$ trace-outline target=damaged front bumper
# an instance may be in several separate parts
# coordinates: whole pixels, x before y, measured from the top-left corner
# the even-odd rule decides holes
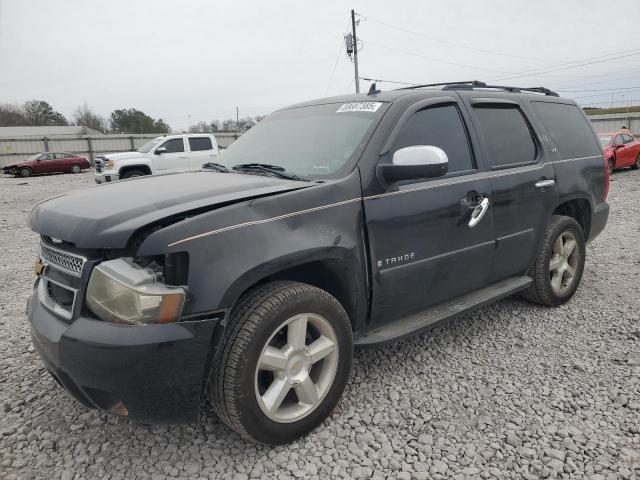
[[[54,314],[40,296],[45,295],[37,284],[28,305],[28,314],[33,344],[50,373],[74,398],[89,408],[99,408],[141,423],[188,423],[197,421],[205,383],[211,363],[212,341],[218,320],[189,321],[163,325],[125,326],[102,321],[81,315],[71,322]]]

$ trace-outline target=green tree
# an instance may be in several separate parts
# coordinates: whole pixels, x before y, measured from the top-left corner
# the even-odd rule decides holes
[[[110,116],[111,130],[116,133],[133,133],[137,134],[146,133],[152,133],[153,127],[154,119],[143,112],[133,108],[129,109],[118,109],[113,111]]]
[[[60,113],[54,110],[46,101],[38,100],[32,100],[25,102],[24,107],[23,106],[26,121],[28,125],[38,126],[67,125],[68,123],[65,117]]]
[[[171,130],[169,125],[160,118],[153,122],[153,131],[150,133],[170,133]]]

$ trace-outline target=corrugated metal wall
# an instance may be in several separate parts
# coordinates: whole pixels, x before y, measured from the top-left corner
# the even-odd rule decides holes
[[[615,132],[620,130],[622,126],[626,126],[633,133],[638,137],[640,134],[640,112],[628,113],[630,114],[623,113],[596,115],[589,115],[588,117],[591,121],[596,132]]]
[[[32,137],[0,138],[0,167],[18,161],[23,160],[32,155],[48,151],[68,152],[86,156],[91,159],[102,154],[135,150],[151,139],[158,135],[124,135],[77,136],[69,135],[57,135],[49,137]],[[234,133],[216,133],[214,135],[220,148],[225,149],[242,134]]]

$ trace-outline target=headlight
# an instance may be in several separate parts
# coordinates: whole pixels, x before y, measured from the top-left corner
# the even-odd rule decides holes
[[[147,270],[122,259],[117,259],[104,262],[93,269],[88,286],[86,298],[87,305],[92,312],[103,320],[116,323],[136,325],[143,324],[171,323],[177,321],[181,314],[186,294],[184,288],[169,286],[157,282],[155,276]]]
[[[114,161],[112,160],[107,160],[105,164],[106,167],[113,167],[114,165]]]

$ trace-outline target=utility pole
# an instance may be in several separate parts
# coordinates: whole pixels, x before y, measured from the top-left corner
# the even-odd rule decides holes
[[[358,53],[357,40],[356,29],[355,12],[352,8],[351,13],[352,32],[353,52],[354,69],[355,77],[355,85],[356,93],[360,93],[359,81],[358,62]]]
[[[239,108],[240,107],[236,106],[236,131],[240,132],[239,131]]]

